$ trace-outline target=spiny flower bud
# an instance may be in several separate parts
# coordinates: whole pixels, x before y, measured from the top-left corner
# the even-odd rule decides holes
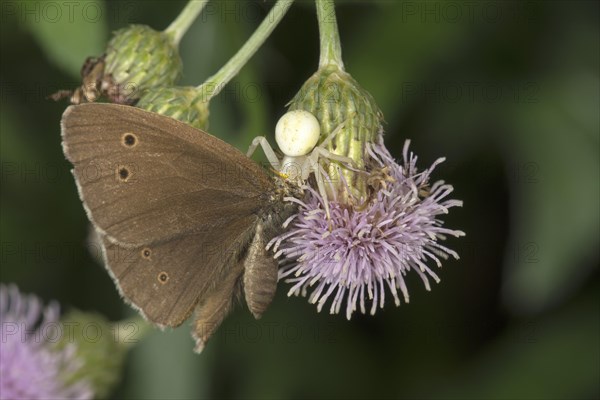
[[[174,85],[182,75],[182,61],[179,55],[178,49],[171,35],[162,31],[157,31],[145,25],[131,25],[115,32],[107,47],[106,58],[105,75],[112,78],[108,85],[115,85],[106,89],[110,98],[111,90],[131,96],[136,100],[144,90],[157,87]]]
[[[318,70],[315,74],[308,79],[290,103],[289,110],[305,110],[316,116],[320,123],[321,131],[320,143],[326,138],[341,124],[345,124],[343,129],[327,144],[327,149],[333,153],[351,158],[355,163],[355,168],[363,171],[365,167],[366,149],[366,144],[374,142],[381,129],[382,114],[372,96],[355,81],[352,76],[335,65],[331,64]],[[348,189],[352,191],[353,196],[367,201],[367,179],[364,175],[343,167],[339,169],[331,164],[328,173],[331,181],[337,184],[337,189],[344,198],[349,199],[343,192]],[[340,170],[346,184],[341,184]]]
[[[202,130],[207,130],[208,126],[209,113],[208,102],[202,100],[196,87],[161,87],[157,88],[149,89],[143,93],[137,105],[138,107],[160,114],[172,117]]]

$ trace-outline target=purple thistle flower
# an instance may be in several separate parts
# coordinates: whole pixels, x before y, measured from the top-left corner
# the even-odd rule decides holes
[[[321,195],[309,186],[305,200],[289,199],[299,204],[299,211],[285,223],[291,225],[288,231],[272,240],[268,247],[272,246],[282,266],[278,278],[293,284],[287,295],[307,295],[308,289],[312,288],[309,299],[320,311],[331,297],[330,313],[338,313],[346,300],[346,316],[349,320],[354,311],[366,313],[368,301],[371,315],[384,306],[387,285],[396,305],[400,305],[399,291],[406,302],[410,300],[404,277],[413,269],[423,281],[426,289],[430,290],[429,277],[439,283],[439,277],[425,264],[432,260],[441,268],[441,259],[459,258],[457,253],[439,243],[447,235],[464,236],[464,232],[445,228],[437,217],[448,213],[449,208],[462,205],[461,201],[446,198],[454,189],[442,181],[430,185],[430,174],[443,158],[436,160],[431,167],[420,172],[416,168],[417,157],[407,150],[410,142],[406,141],[403,151],[404,165],[398,165],[379,138],[379,143],[367,145],[370,169],[370,180],[375,191],[367,205],[353,206],[347,204],[361,204],[360,199],[352,198],[344,203],[334,200],[329,201],[331,221],[327,220]]]
[[[0,364],[0,399],[92,399],[93,393],[89,384],[84,381],[70,383],[66,381],[83,365],[75,357],[76,346],[70,344],[61,350],[54,349],[51,343],[56,336],[51,333],[53,329],[60,329],[58,320],[59,312],[58,304],[53,303],[44,308],[39,298],[31,295],[22,295],[14,284],[9,286],[0,285],[0,327],[1,339]]]

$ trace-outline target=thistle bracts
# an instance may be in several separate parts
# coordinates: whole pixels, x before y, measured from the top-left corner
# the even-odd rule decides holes
[[[209,112],[208,101],[204,101],[203,96],[200,95],[201,91],[195,87],[160,87],[147,90],[143,93],[136,106],[146,110],[172,117],[197,128],[204,130],[208,129]]]
[[[178,49],[173,40],[172,36],[165,32],[155,30],[145,25],[131,25],[115,32],[107,46],[105,62],[105,77],[108,84],[107,91],[115,90],[128,96],[130,105],[146,90],[159,87],[172,86],[178,81],[182,74],[182,61],[179,55]]]
[[[344,128],[328,143],[327,149],[333,153],[351,158],[355,163],[354,168],[358,170],[365,170],[366,145],[375,141],[377,136],[381,131],[382,114],[372,96],[355,81],[352,76],[333,63],[321,68],[305,82],[303,86],[290,103],[289,110],[305,110],[316,116],[320,123],[321,131],[320,143],[331,134],[340,124],[344,124]],[[346,200],[350,198],[345,191],[350,189],[352,196],[366,202],[367,184],[367,176],[335,163],[330,163],[328,170],[329,177],[339,195]],[[342,184],[341,173],[346,183]]]

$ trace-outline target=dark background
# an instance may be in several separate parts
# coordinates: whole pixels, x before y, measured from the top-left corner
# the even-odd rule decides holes
[[[244,306],[238,306],[200,356],[193,354],[188,324],[170,332],[154,330],[132,349],[114,397],[157,398],[504,398],[596,398],[600,395],[598,274],[599,210],[599,7],[595,1],[507,2],[382,1],[376,2],[338,2],[337,10],[346,69],[375,97],[385,116],[386,143],[393,154],[400,158],[403,141],[409,138],[423,168],[442,155],[448,159],[433,176],[455,185],[455,198],[464,200],[464,208],[451,210],[445,225],[467,232],[466,238],[448,240],[449,246],[459,252],[461,260],[444,262],[440,283],[427,292],[415,273],[408,280],[411,302],[396,309],[391,302],[374,317],[319,314],[304,298],[285,297],[289,285],[281,283],[274,303],[260,322],[255,322]],[[7,2],[2,2],[1,133],[2,183],[1,206],[1,282],[15,282],[23,291],[59,301],[64,308],[98,312],[115,321],[134,315],[122,302],[110,278],[85,245],[89,226],[60,146],[59,119],[67,103],[44,100],[47,93],[77,85],[79,68],[86,56],[101,54],[111,31],[133,22],[164,30],[184,5],[182,1],[97,2],[103,16],[77,1],[72,20],[62,2]],[[286,104],[318,65],[318,30],[312,2],[297,2],[265,45],[220,96],[211,103],[210,132],[245,150],[255,135],[270,135]],[[181,42],[185,84],[198,85],[222,65],[253,31],[273,2],[214,2],[209,13],[200,17]],[[50,3],[61,9],[61,16],[48,7]]]

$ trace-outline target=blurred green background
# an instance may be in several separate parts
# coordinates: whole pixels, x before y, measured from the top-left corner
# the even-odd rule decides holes
[[[413,398],[555,399],[596,398],[600,397],[599,294],[599,5],[590,1],[554,1],[550,2],[338,1],[337,11],[346,69],[376,98],[385,116],[386,143],[394,155],[400,158],[403,141],[409,138],[423,168],[440,156],[448,157],[433,177],[454,184],[456,198],[464,200],[464,208],[451,210],[446,226],[466,231],[466,238],[448,240],[449,246],[459,252],[461,260],[446,262],[439,272],[442,282],[427,292],[416,275],[408,278],[411,302],[396,309],[391,303],[374,317],[356,316],[350,323],[341,315],[318,314],[305,298],[286,298],[288,286],[283,282],[272,305],[260,323],[239,305],[199,356],[193,353],[188,323],[173,331],[153,331],[131,350],[114,398]],[[1,282],[15,282],[23,291],[58,300],[65,308],[99,312],[114,321],[135,315],[121,300],[106,271],[86,249],[88,224],[60,145],[59,119],[67,103],[45,100],[46,94],[78,85],[80,66],[88,55],[100,55],[111,31],[131,23],[143,23],[163,30],[186,4],[180,1],[71,2],[19,2],[3,1],[1,21]],[[312,1],[296,2],[275,32],[237,78],[211,104],[210,132],[245,150],[255,135],[270,135],[287,102],[318,66],[318,30]],[[212,2],[181,42],[185,84],[199,84],[221,66],[241,46],[274,2]]]

